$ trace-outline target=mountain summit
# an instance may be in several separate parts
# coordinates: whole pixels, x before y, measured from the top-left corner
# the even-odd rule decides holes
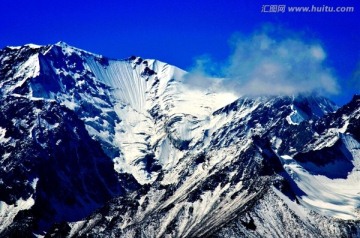
[[[311,94],[289,96],[237,97],[231,93],[191,87],[185,80],[187,72],[162,62],[133,56],[127,59],[115,60],[72,47],[62,41],[53,45],[41,46],[30,44],[19,47],[5,47],[0,53],[0,237],[58,236],[63,237],[94,236],[107,237],[360,237],[360,157],[359,96],[340,108],[324,97]]]

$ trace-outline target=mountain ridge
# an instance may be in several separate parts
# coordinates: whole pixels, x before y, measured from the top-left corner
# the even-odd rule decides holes
[[[7,47],[0,51],[0,80],[1,110],[4,119],[0,121],[0,142],[1,168],[11,167],[1,173],[10,179],[0,184],[0,188],[22,186],[30,192],[22,196],[23,189],[3,190],[11,199],[1,198],[0,212],[7,226],[0,226],[0,234],[5,237],[17,234],[61,235],[71,237],[85,235],[99,236],[196,237],[204,236],[235,237],[239,236],[256,237],[321,236],[328,237],[355,236],[360,234],[358,206],[360,206],[357,193],[360,167],[358,116],[359,101],[357,97],[341,108],[322,96],[311,94],[292,96],[237,97],[230,93],[197,88],[186,85],[184,78],[187,72],[159,61],[132,57],[122,60],[114,60],[78,49],[61,42],[54,45],[40,46]],[[58,183],[61,191],[83,188],[78,196],[71,196],[66,200],[50,189],[48,183]],[[32,197],[34,202],[17,211],[12,205]],[[31,173],[20,178],[10,171],[25,167]],[[56,176],[52,177],[47,173],[39,177],[38,171],[46,164]],[[103,198],[98,198],[95,191],[111,188]],[[43,213],[39,212],[40,203],[49,204]],[[324,227],[317,227],[315,221],[321,221]],[[76,217],[68,216],[76,211],[80,214]],[[281,219],[285,215],[291,222]],[[54,195],[56,200],[47,200]],[[39,161],[38,165],[33,166],[34,161]],[[271,208],[281,205],[278,210]],[[95,184],[91,188],[85,184]]]

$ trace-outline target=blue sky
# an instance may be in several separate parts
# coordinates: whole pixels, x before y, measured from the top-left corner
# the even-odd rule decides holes
[[[253,39],[254,34],[267,26],[280,29],[274,37],[281,42],[282,38],[296,38],[300,41],[307,42],[315,42],[320,45],[326,54],[326,59],[322,62],[332,73],[341,87],[339,94],[331,96],[333,100],[340,104],[349,100],[353,94],[360,89],[359,78],[360,46],[360,0],[352,0],[231,0],[221,1],[217,0],[151,1],[127,1],[93,0],[81,1],[73,0],[53,1],[49,0],[45,1],[3,0],[0,4],[1,13],[0,30],[0,48],[9,45],[22,45],[27,43],[48,44],[64,41],[71,45],[113,58],[126,58],[132,55],[136,55],[146,58],[155,58],[185,69],[192,69],[197,59],[205,55],[218,64],[226,64],[233,54],[236,47],[232,44],[234,36],[238,35],[249,40]],[[289,6],[350,6],[355,8],[355,12],[349,13],[261,13],[262,5],[277,5],[279,4]]]

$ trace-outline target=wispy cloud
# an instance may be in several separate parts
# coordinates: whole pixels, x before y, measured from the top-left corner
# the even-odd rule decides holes
[[[327,94],[336,94],[339,90],[339,86],[335,77],[332,71],[325,63],[327,55],[321,44],[314,42],[309,42],[298,37],[274,37],[266,31],[255,33],[249,36],[238,36],[233,39],[233,53],[228,59],[226,63],[221,63],[215,62],[208,56],[204,56],[199,58],[187,78],[186,82],[196,87],[213,88],[220,90],[232,91],[238,95],[274,95],[283,94],[287,95],[314,91]]]

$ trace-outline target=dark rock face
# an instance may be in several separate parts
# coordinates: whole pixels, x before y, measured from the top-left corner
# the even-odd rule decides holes
[[[88,134],[82,121],[71,111],[53,102],[33,101],[28,99],[9,96],[1,99],[0,108],[0,126],[6,130],[5,138],[10,140],[6,143],[0,143],[1,154],[9,154],[6,160],[1,160],[0,176],[2,180],[0,187],[0,199],[9,204],[13,204],[21,198],[25,200],[31,197],[36,201],[30,212],[30,216],[34,217],[39,221],[36,225],[45,228],[54,222],[65,221],[75,221],[87,215],[113,197],[122,195],[129,189],[134,189],[127,186],[125,182],[121,185],[113,168],[113,162],[104,154],[99,143],[93,140]],[[127,177],[128,182],[135,181],[132,177]],[[31,183],[37,181],[36,186]]]
[[[304,168],[313,173],[323,175],[330,178],[346,178],[349,172],[351,172],[354,167],[351,161],[353,160],[351,154],[343,144],[340,140],[331,147],[326,147],[320,150],[311,151],[304,153],[300,153],[294,156],[294,159],[300,162],[300,163]]]

